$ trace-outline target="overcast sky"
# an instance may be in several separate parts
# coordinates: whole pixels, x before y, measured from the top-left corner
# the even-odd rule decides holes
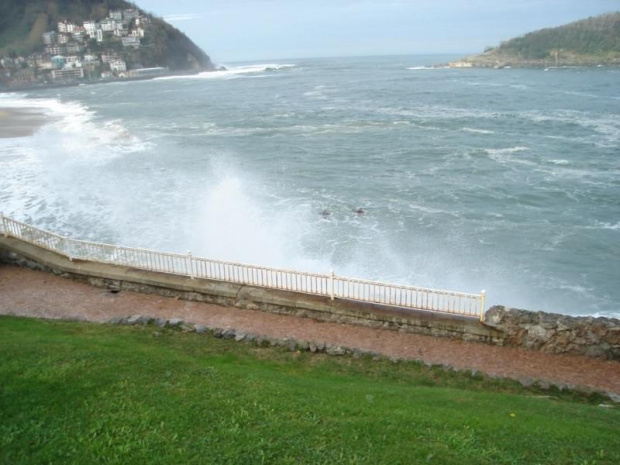
[[[533,30],[558,25],[607,12],[620,10],[620,0],[135,0],[141,8],[163,17],[186,34],[207,52],[216,63],[294,58],[405,54],[470,53],[482,51],[485,47]]]

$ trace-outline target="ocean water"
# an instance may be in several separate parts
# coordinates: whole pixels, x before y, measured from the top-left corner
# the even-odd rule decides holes
[[[0,107],[38,107],[50,115],[50,122],[31,137],[0,140],[0,209],[8,216],[77,238],[198,255],[241,262],[316,271],[469,292],[488,291],[489,303],[570,314],[620,316],[620,69],[478,70],[428,69],[429,65],[451,57],[398,57],[303,60],[232,64],[227,72],[140,82],[113,83],[0,95]]]

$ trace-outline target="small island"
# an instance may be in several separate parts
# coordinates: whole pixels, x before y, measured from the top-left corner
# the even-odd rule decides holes
[[[539,30],[504,42],[499,47],[489,47],[481,54],[469,56],[449,64],[450,68],[486,68],[531,67],[544,68],[557,67],[592,66],[620,66],[620,11],[582,20],[558,27]]]
[[[163,20],[140,9],[135,4],[120,0],[84,0],[77,2],[38,0],[26,2],[22,0],[6,0],[0,8],[0,90],[10,91],[23,88],[70,85],[120,79],[146,79],[169,74],[184,74],[216,70],[209,56],[180,31]]]

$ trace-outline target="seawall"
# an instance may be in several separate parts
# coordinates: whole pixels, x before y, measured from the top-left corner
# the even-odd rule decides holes
[[[472,318],[406,309],[319,296],[205,279],[192,279],[188,277],[84,260],[72,260],[62,255],[11,237],[0,237],[0,262],[47,272],[117,291],[125,290],[159,295],[187,300],[311,318],[321,321],[337,322],[490,344],[514,346],[551,353],[577,354],[606,359],[620,360],[620,320],[601,318],[585,318],[496,307],[487,310],[484,323]]]

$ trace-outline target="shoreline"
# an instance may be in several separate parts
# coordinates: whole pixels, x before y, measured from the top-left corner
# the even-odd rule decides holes
[[[74,87],[85,85],[91,85],[128,82],[145,81],[153,80],[164,77],[193,76],[205,72],[215,72],[222,71],[219,69],[215,69],[213,70],[202,70],[175,72],[168,73],[156,76],[132,77],[111,79],[99,80],[91,80],[77,81],[69,83],[61,83],[20,86],[0,87],[0,94],[5,93],[12,93],[25,91],[55,89]]]
[[[35,108],[22,108],[0,107],[0,139],[6,139],[26,137],[32,136],[36,131],[52,120],[42,110]]]

